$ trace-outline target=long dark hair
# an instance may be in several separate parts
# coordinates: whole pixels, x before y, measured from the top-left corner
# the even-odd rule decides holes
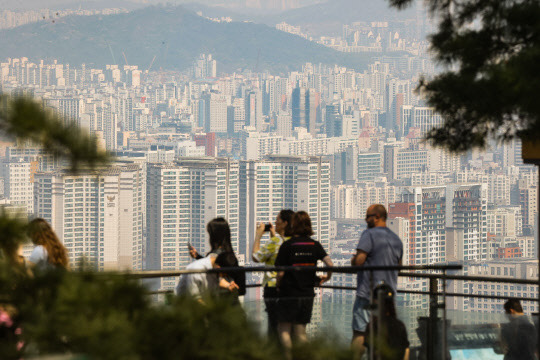
[[[207,231],[209,235],[209,240],[211,247],[211,251],[209,252],[214,252],[219,249],[223,252],[229,252],[234,253],[231,242],[231,234],[229,225],[227,221],[222,217],[218,217],[210,221],[207,225]]]
[[[36,218],[30,222],[28,229],[28,234],[35,245],[41,245],[47,250],[49,263],[59,268],[67,269],[69,265],[67,250],[60,241],[50,225],[47,221],[41,218]]]
[[[289,237],[293,236],[292,220],[294,213],[295,212],[289,209],[284,209],[279,212],[279,216],[281,220],[282,221],[286,221],[287,225],[284,230],[284,235],[285,237]]]
[[[373,303],[377,302],[379,293],[383,293],[383,304],[378,304],[378,306],[382,306],[383,310],[382,318],[386,321],[390,318],[397,318],[396,307],[395,308],[394,295],[395,295],[393,289],[387,284],[380,284],[373,289]]]
[[[215,263],[224,268],[229,267],[237,267],[239,264],[231,244],[231,234],[228,222],[223,218],[219,217],[212,220],[207,224],[207,231],[209,235],[209,241],[211,245],[211,252],[216,253],[219,248],[219,253]],[[244,272],[235,272],[228,275],[239,286],[238,295],[245,295],[246,291],[246,278]]]

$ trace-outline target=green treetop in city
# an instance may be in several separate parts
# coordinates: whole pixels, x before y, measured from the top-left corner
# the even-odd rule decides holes
[[[442,126],[431,130],[426,137],[429,142],[456,152],[462,152],[475,148],[485,148],[490,138],[502,141],[518,138],[529,140],[537,138],[540,133],[540,102],[537,95],[540,90],[540,73],[538,69],[540,62],[540,2],[536,0],[425,0],[431,14],[438,22],[438,29],[430,38],[432,52],[443,71],[431,79],[421,79],[418,90],[445,120]],[[402,8],[411,4],[413,0],[389,0],[392,6]]]

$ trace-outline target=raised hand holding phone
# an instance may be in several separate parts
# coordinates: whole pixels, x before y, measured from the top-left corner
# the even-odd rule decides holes
[[[187,242],[187,245],[190,256],[195,259],[198,257],[198,253],[196,249],[192,246],[190,242]]]

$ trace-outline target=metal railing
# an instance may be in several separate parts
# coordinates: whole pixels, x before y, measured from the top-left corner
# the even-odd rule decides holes
[[[144,279],[174,277],[186,274],[203,273],[220,273],[286,271],[298,272],[303,271],[310,271],[355,274],[361,272],[370,271],[371,288],[373,289],[373,272],[380,271],[399,271],[398,276],[403,277],[423,279],[428,280],[429,291],[397,289],[398,293],[429,296],[429,314],[427,318],[427,325],[425,347],[426,359],[445,359],[448,352],[447,337],[447,313],[446,298],[451,297],[480,298],[488,299],[507,300],[508,296],[480,294],[474,294],[446,292],[447,280],[500,283],[539,286],[538,280],[531,280],[511,278],[501,278],[481,276],[472,276],[447,274],[448,271],[462,270],[462,265],[449,264],[445,265],[401,266],[357,266],[335,267],[311,267],[289,266],[267,267],[246,267],[224,268],[204,270],[152,271],[141,271],[128,273],[130,277]],[[351,290],[356,290],[356,287],[332,285],[317,286],[324,289]],[[538,298],[522,297],[511,297],[518,300],[539,302]],[[171,290],[149,292],[153,294],[171,293]],[[260,287],[262,284],[246,284],[246,288]],[[440,348],[437,352],[437,338],[441,339]],[[442,320],[438,316],[438,310],[442,310]],[[426,273],[426,271],[435,271],[439,273]],[[441,281],[441,287],[442,291],[439,291],[439,281]],[[439,327],[441,320],[444,325]]]

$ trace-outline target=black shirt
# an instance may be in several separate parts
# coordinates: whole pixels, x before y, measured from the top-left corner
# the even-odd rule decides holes
[[[392,317],[386,317],[384,322],[385,326],[379,334],[377,327],[378,322],[376,317],[373,317],[373,329],[375,334],[374,343],[374,349],[370,349],[370,330],[371,324],[368,325],[364,342],[366,347],[371,351],[375,351],[375,358],[380,355],[382,360],[402,360],[404,357],[406,349],[409,348],[409,344],[406,327],[403,322],[396,318]]]
[[[327,254],[319,242],[314,240],[309,237],[293,237],[281,244],[275,263],[276,266],[316,266],[318,260],[322,260]],[[316,275],[315,271],[287,271],[284,276],[279,286],[279,296],[288,297],[314,297],[314,286],[316,282]]]

